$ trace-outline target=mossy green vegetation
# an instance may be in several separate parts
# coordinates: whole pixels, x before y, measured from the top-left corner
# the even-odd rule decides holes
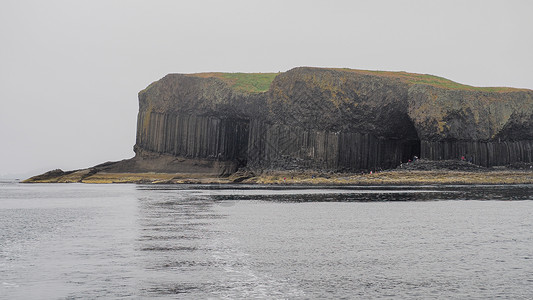
[[[382,71],[359,70],[343,68],[344,69],[335,69],[339,70],[383,77],[393,78],[398,79],[409,84],[421,84],[428,85],[440,88],[455,90],[461,90],[485,92],[510,92],[523,90],[525,89],[521,89],[506,87],[477,87],[461,84],[442,77],[426,74],[421,74],[404,72]]]
[[[351,72],[395,79],[402,81],[409,84],[422,84],[452,90],[461,90],[485,92],[493,92],[497,93],[506,92],[520,91],[525,89],[512,88],[508,87],[476,87],[455,82],[445,78],[427,74],[422,74],[403,72],[362,70],[343,68],[330,68],[333,70]],[[248,93],[259,93],[267,91],[274,79],[279,73],[232,73],[213,72],[209,73],[201,73],[189,74],[189,76],[208,78],[214,77],[222,80],[237,91]]]
[[[237,91],[241,92],[250,93],[259,93],[267,91],[270,87],[271,83],[278,74],[279,73],[226,73],[214,72],[212,73],[204,73],[190,74],[190,76],[200,77],[204,78],[208,78],[212,77],[220,79],[227,83],[230,87]]]

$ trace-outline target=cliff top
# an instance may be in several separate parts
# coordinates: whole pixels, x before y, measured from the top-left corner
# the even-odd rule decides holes
[[[422,84],[450,90],[459,90],[485,92],[495,92],[497,93],[504,92],[527,91],[527,89],[514,88],[508,87],[476,87],[455,82],[445,78],[427,74],[412,73],[401,71],[397,72],[391,71],[381,71],[363,70],[343,68],[326,68],[304,67],[303,66],[295,69],[299,69],[332,70],[342,72],[355,73],[399,80],[407,84]],[[211,72],[201,73],[186,74],[186,76],[205,78],[216,78],[222,80],[232,88],[238,91],[248,93],[259,93],[268,91],[271,84],[274,79],[279,73],[233,73]]]
[[[396,72],[392,71],[382,71],[362,70],[343,68],[334,68],[333,70],[343,71],[388,78],[398,79],[408,84],[423,84],[445,89],[456,90],[478,91],[483,92],[504,92],[523,91],[527,91],[527,89],[514,88],[508,87],[477,87],[458,83],[448,79],[428,74],[424,74],[412,73],[401,71]]]
[[[207,73],[203,73],[187,74],[187,76],[206,78],[217,78],[222,80],[232,88],[236,90],[241,92],[254,93],[258,93],[267,91],[275,77],[279,74],[277,73],[232,73],[212,72]]]

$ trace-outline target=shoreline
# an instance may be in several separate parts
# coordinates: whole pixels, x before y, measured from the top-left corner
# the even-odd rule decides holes
[[[478,171],[443,170],[391,170],[378,172],[370,174],[301,172],[265,172],[261,174],[245,173],[236,173],[229,176],[222,177],[210,174],[192,173],[158,173],[154,172],[142,173],[113,173],[99,172],[92,174],[89,169],[67,172],[56,170],[22,181],[22,183],[76,183],[99,184],[125,183],[148,184],[247,184],[270,185],[381,185],[488,185],[515,184],[533,184],[533,170],[500,170]]]

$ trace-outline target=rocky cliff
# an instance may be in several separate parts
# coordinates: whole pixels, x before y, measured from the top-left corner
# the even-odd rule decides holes
[[[372,170],[391,168],[415,156],[436,160],[454,159],[463,156],[479,165],[490,166],[533,161],[533,91],[507,88],[477,88],[463,85],[435,76],[397,72],[385,72],[342,69],[296,68],[284,73],[274,74],[226,74],[222,73],[170,74],[140,92],[135,158],[117,168],[122,171],[201,172],[228,174],[244,166],[256,170],[316,169],[338,171]]]

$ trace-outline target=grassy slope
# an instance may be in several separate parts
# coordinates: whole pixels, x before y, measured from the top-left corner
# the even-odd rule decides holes
[[[461,84],[448,79],[432,75],[403,72],[381,71],[356,70],[352,69],[335,69],[339,70],[383,77],[393,78],[401,80],[409,84],[423,84],[447,89],[458,90],[478,91],[485,92],[508,92],[525,90],[527,89],[521,89],[506,87],[477,87]]]
[[[271,83],[278,74],[279,73],[226,73],[214,72],[212,73],[205,73],[189,74],[192,76],[206,78],[214,77],[222,80],[234,89],[241,92],[254,93],[258,93],[267,91],[270,87]]]
[[[524,90],[515,88],[505,87],[476,87],[462,84],[440,77],[432,75],[403,72],[361,70],[342,68],[343,69],[334,68],[334,70],[363,74],[400,80],[409,84],[424,84],[441,88],[456,90],[462,90],[488,92],[508,92]],[[230,73],[212,72],[210,73],[204,73],[188,74],[191,76],[206,78],[214,77],[223,80],[236,90],[241,92],[254,93],[264,92],[268,90],[272,82],[279,73]]]

